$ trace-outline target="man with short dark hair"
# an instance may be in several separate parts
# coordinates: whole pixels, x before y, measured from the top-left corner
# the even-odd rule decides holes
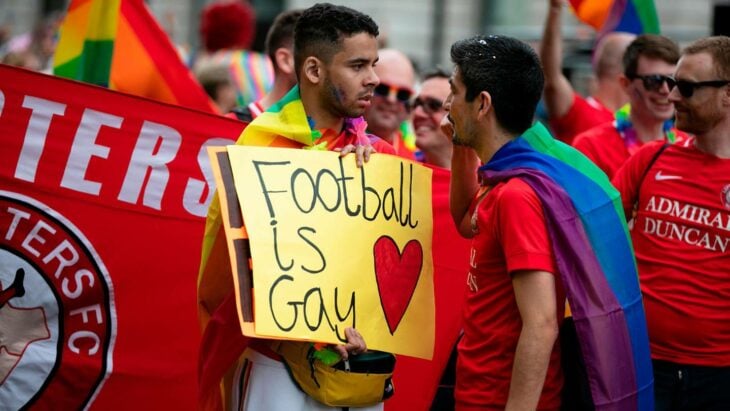
[[[271,61],[274,71],[274,80],[271,90],[259,100],[250,103],[244,107],[239,107],[233,110],[238,119],[245,122],[251,121],[278,101],[298,82],[294,68],[294,28],[297,20],[303,10],[296,9],[283,12],[276,17],[269,30],[265,42],[265,51]]]
[[[685,134],[673,128],[674,109],[669,99],[671,78],[679,58],[679,48],[673,41],[664,36],[645,34],[636,38],[628,47],[623,57],[624,73],[620,78],[620,83],[629,97],[629,105],[623,107],[617,111],[615,121],[602,124],[579,134],[575,139],[573,145],[595,163],[611,178],[622,164],[644,144],[651,141],[660,140],[671,143],[686,138]]]
[[[595,404],[617,409],[638,409],[651,394],[651,380],[636,376],[649,367],[648,349],[640,295],[623,216],[612,206],[619,196],[599,169],[570,147],[554,140],[543,126],[532,121],[544,85],[543,74],[537,55],[525,42],[503,36],[479,36],[454,43],[450,53],[455,66],[451,81],[451,93],[445,104],[449,114],[443,126],[454,141],[451,186],[451,214],[462,235],[472,239],[464,316],[464,333],[458,346],[456,409],[559,410],[563,381],[560,352],[556,343],[564,315],[566,294],[570,300],[582,353],[586,359]],[[609,280],[616,288],[603,287]]]
[[[626,215],[636,209],[634,224],[631,232],[647,316],[655,382],[656,410],[730,410],[730,196],[730,51],[730,37],[718,36],[700,39],[684,49],[671,82],[673,86],[668,98],[675,106],[677,128],[695,135],[684,142],[666,146],[660,141],[646,144],[620,168],[612,182],[621,193]]]
[[[293,88],[280,100],[246,127],[236,144],[329,150],[341,150],[342,156],[355,151],[357,164],[361,166],[374,151],[393,154],[393,147],[376,137],[365,133],[366,124],[361,116],[370,103],[378,78],[374,71],[377,54],[378,27],[370,17],[347,7],[321,3],[304,10],[295,25],[294,63],[299,85]],[[269,340],[247,338],[242,336],[236,309],[236,297],[233,291],[233,282],[223,236],[219,205],[217,197],[209,210],[198,291],[199,310],[204,332],[201,345],[199,386],[201,404],[214,409],[222,396],[225,409],[269,410],[274,411],[329,409],[297,388]],[[355,328],[345,328],[346,344],[333,347],[342,359],[366,351],[366,343]],[[220,358],[236,361],[227,371],[222,369]],[[382,409],[381,404],[368,409]],[[222,393],[217,389],[220,381]]]

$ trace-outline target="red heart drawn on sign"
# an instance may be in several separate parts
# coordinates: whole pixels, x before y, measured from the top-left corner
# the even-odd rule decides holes
[[[405,246],[401,255],[394,240],[387,236],[382,236],[376,242],[373,248],[376,279],[382,306],[391,335],[394,334],[411,300],[421,273],[423,262],[423,252],[420,243],[416,240],[409,241]]]

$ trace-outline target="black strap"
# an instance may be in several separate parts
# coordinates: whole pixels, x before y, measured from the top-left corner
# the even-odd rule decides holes
[[[655,153],[648,164],[643,173],[639,181],[639,188],[640,188],[647,174],[658,158],[667,147],[669,147],[670,143],[664,143]]]
[[[654,154],[644,170],[639,181],[636,191],[636,199],[633,206],[632,219],[635,218],[636,214],[638,211],[639,199],[639,195],[641,187],[646,176],[659,157],[665,149],[671,145],[666,141]]]
[[[235,114],[238,120],[249,123],[253,120],[253,116],[248,106],[240,106],[242,107],[237,107],[232,110],[231,112]]]

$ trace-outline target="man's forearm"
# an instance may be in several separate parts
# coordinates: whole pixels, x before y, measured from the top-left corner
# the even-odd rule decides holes
[[[536,410],[544,383],[551,355],[558,333],[557,324],[545,323],[537,326],[523,326],[517,346],[515,354],[512,376],[506,410]]]
[[[450,210],[454,221],[461,235],[468,238],[473,236],[471,229],[468,223],[469,219],[467,215],[472,200],[479,187],[477,176],[477,170],[479,166],[479,160],[475,152],[471,149],[467,147],[455,145],[453,149],[450,189]]]

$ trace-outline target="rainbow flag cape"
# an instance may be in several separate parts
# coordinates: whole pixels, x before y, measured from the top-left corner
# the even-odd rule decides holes
[[[274,79],[274,70],[271,62],[267,55],[249,50],[236,50],[234,51],[220,51],[215,53],[208,57],[211,63],[228,67],[231,78],[236,89],[238,106],[245,106],[252,102],[260,100],[270,90],[273,85]]]
[[[149,11],[142,0],[72,0],[68,8],[66,17],[60,29],[60,36],[54,59],[54,75],[95,84],[128,93],[207,112],[216,112],[215,106],[182,61],[175,48]]]
[[[572,312],[582,356],[585,361],[590,389],[596,410],[653,410],[653,379],[647,330],[634,255],[619,194],[600,170],[584,156],[571,147],[552,138],[544,126],[538,123],[523,135],[502,147],[489,162],[480,168],[480,174],[486,184],[494,184],[517,176],[530,185],[541,200],[556,261]]]
[[[654,0],[570,0],[570,4],[577,18],[595,28],[601,35],[611,32],[627,32],[637,34],[647,33],[652,34],[660,34],[660,28]]]

